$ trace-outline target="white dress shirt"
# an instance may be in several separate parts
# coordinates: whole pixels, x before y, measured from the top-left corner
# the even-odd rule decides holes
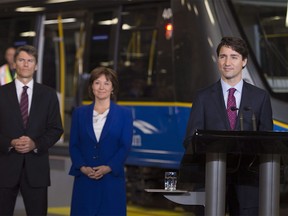
[[[238,108],[239,110],[240,105],[242,92],[243,84],[243,80],[241,79],[242,80],[235,85],[236,86],[231,86],[229,85],[221,79],[221,84],[224,98],[226,109],[227,107],[227,103],[229,91],[230,88],[235,88],[236,90],[234,94],[236,101],[236,108]]]
[[[25,85],[28,86],[27,92],[28,96],[28,113],[30,113],[31,104],[33,91],[34,81],[33,79],[28,83]],[[26,86],[16,78],[15,81],[16,88],[18,100],[20,105],[21,95],[23,91],[23,86]]]

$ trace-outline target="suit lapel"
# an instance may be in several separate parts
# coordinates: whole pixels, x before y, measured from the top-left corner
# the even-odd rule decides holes
[[[97,142],[96,136],[94,131],[93,124],[93,112],[95,103],[94,103],[90,105],[89,105],[86,113],[85,114],[85,122],[86,128],[90,137],[92,138],[94,142]],[[116,107],[114,103],[112,101],[110,104],[109,114],[108,112],[107,118],[101,133],[99,141],[97,141],[99,142],[104,139],[107,135],[110,129],[113,122],[113,117],[116,110],[115,109]]]
[[[27,128],[29,128],[30,123],[35,121],[32,119],[37,119],[37,112],[38,114],[40,109],[41,111],[41,107],[38,106],[42,104],[41,103],[37,103],[38,100],[39,102],[39,98],[44,97],[46,96],[42,95],[41,94],[41,89],[36,82],[34,82],[33,89],[33,91],[31,105],[30,109],[29,114],[27,125]]]
[[[220,80],[214,85],[214,87],[212,89],[212,95],[215,106],[216,113],[217,113],[221,116],[222,116],[223,121],[225,121],[225,125],[227,130],[230,130],[230,126],[227,114],[225,103],[224,99],[223,92]]]
[[[240,106],[239,110],[240,109],[242,112],[244,108],[247,107],[251,107],[250,102],[252,99],[250,97],[251,94],[249,94],[249,87],[245,81],[243,81],[243,85],[241,99]]]
[[[87,131],[89,135],[94,142],[97,142],[96,136],[94,131],[93,124],[93,115],[94,107],[95,103],[93,103],[87,107],[89,108],[87,109],[85,114],[84,115],[85,119],[85,123]]]
[[[251,118],[249,115],[249,111],[247,114],[247,110],[245,110],[249,107],[252,107],[251,102],[252,100],[253,102],[253,98],[251,98],[251,94],[249,89],[249,85],[244,81],[243,80],[243,85],[241,98],[239,110],[237,118],[236,127],[237,130],[241,130],[240,124],[240,120],[239,118],[241,111],[242,113],[242,118]],[[245,128],[245,125],[242,126]],[[248,114],[248,117],[246,115]]]
[[[107,116],[106,122],[105,123],[100,137],[100,141],[104,139],[108,134],[113,122],[113,120],[115,116],[116,109],[116,105],[111,101],[110,103],[110,107],[109,112]]]
[[[20,105],[18,100],[16,88],[15,81],[14,81],[9,84],[8,83],[9,87],[7,94],[8,95],[7,99],[7,103],[9,100],[9,104],[11,104],[11,109],[13,109],[13,113],[14,113],[17,119],[19,125],[23,125],[21,126],[24,127],[21,113],[20,109]]]

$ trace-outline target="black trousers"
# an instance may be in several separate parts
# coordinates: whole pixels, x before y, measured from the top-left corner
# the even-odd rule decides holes
[[[47,187],[39,187],[35,188],[30,186],[24,169],[24,167],[18,184],[14,187],[10,188],[0,188],[0,216],[13,216],[17,197],[20,190],[21,195],[22,195],[25,207],[26,213],[29,216],[42,216],[47,215]]]
[[[259,208],[259,188],[258,186],[238,185],[228,185],[227,189],[226,198],[228,206],[228,211],[230,216],[258,216]]]

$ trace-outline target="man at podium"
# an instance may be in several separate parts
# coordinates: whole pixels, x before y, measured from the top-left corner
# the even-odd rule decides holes
[[[189,147],[190,141],[196,129],[207,130],[238,130],[271,131],[273,127],[271,102],[267,92],[244,81],[242,77],[242,69],[247,65],[248,55],[247,45],[242,39],[234,37],[223,37],[217,48],[218,67],[221,77],[219,81],[205,88],[198,91],[194,100],[190,116],[187,127],[186,138],[184,144],[186,149]],[[230,216],[235,215],[258,215],[259,185],[258,157],[255,155],[227,155],[227,194],[226,192],[227,208]],[[205,163],[200,166],[205,170]]]

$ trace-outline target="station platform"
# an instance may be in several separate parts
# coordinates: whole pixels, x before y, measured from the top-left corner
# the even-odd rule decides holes
[[[70,216],[70,204],[72,192],[73,177],[68,175],[71,163],[70,158],[66,156],[50,156],[51,180],[51,185],[48,189],[48,216]],[[162,208],[149,208],[141,206],[137,206],[132,204],[127,204],[127,216],[157,216],[166,215],[173,216],[194,216],[194,213],[188,212],[181,208],[176,208],[173,210],[165,208],[165,204]],[[26,216],[24,204],[20,194],[17,199],[14,216]],[[167,200],[167,204],[171,201]]]
[[[68,172],[70,168],[71,162],[69,156],[50,156],[51,178],[51,185],[48,189],[48,216],[68,216],[70,213],[70,204],[72,192],[73,177],[68,175]],[[172,208],[171,207],[172,202],[166,199],[159,194],[153,197],[153,202],[157,203],[161,202],[161,208],[157,207],[148,207],[144,204],[143,206],[128,203],[127,208],[127,216],[195,216],[195,214],[190,210],[189,206],[182,207],[181,205],[177,205],[176,207]],[[25,209],[21,195],[17,199],[14,216],[26,216]],[[280,216],[284,216],[288,215],[288,196],[284,196],[286,197],[281,197],[280,208]]]

